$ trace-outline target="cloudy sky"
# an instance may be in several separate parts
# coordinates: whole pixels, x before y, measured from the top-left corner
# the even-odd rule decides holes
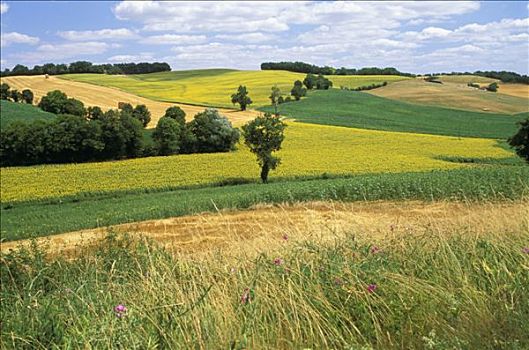
[[[529,72],[529,1],[505,1],[381,2],[158,2],[154,1],[92,2],[43,2],[1,1],[1,68],[11,68],[18,63],[31,66],[48,62],[67,63],[77,60],[88,60],[96,63],[117,62],[166,61],[175,69],[219,67],[247,69],[257,69],[262,61],[299,60],[315,64],[339,67],[392,66],[404,71],[419,73],[445,71],[510,70],[525,74]]]

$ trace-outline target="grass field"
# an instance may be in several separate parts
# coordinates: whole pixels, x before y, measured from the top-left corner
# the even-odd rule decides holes
[[[20,91],[27,88],[31,89],[35,95],[35,99],[38,100],[48,92],[57,89],[65,92],[68,96],[76,98],[80,100],[87,106],[99,106],[104,109],[116,109],[119,102],[127,102],[134,105],[141,104],[145,104],[151,112],[151,121],[148,127],[155,127],[157,122],[161,116],[163,116],[167,108],[176,105],[173,103],[168,103],[152,100],[112,88],[111,88],[61,79],[55,76],[51,76],[47,79],[43,76],[15,76],[2,78],[0,82],[9,84],[11,88],[15,88]],[[221,109],[220,112],[231,120],[235,125],[240,125],[249,120],[254,118],[258,114],[254,111],[240,111],[233,109]],[[191,120],[195,114],[203,111],[205,107],[178,104],[187,114],[186,119]]]
[[[499,113],[507,113],[512,114],[524,112],[529,112],[529,85],[515,84],[501,84],[497,93],[479,90],[467,86],[467,82],[474,82],[484,84],[494,81],[494,79],[472,76],[442,76],[441,79],[445,84],[428,83],[421,79],[413,79],[397,82],[382,88],[371,90],[368,92],[377,96],[408,102],[433,106],[438,106],[484,112]]]
[[[240,209],[263,203],[291,203],[314,200],[362,201],[415,199],[424,200],[464,200],[469,201],[506,200],[526,198],[529,191],[529,166],[486,166],[484,167],[426,172],[409,172],[393,174],[364,174],[346,178],[287,181],[272,182],[267,185],[255,184],[169,191],[169,190],[149,193],[113,194],[63,200],[51,202],[7,203],[3,201],[1,212],[1,235],[4,240],[15,240],[48,235],[58,233],[153,219],[158,219],[224,209]]]
[[[246,85],[254,104],[250,106],[253,108],[270,104],[269,96],[271,87],[277,83],[284,95],[289,95],[295,80],[303,80],[306,74],[283,71],[243,71],[218,69],[203,70],[180,71],[123,76],[96,74],[75,74],[60,76],[60,78],[70,80],[117,88],[124,91],[158,101],[183,103],[219,107],[234,107],[231,103],[231,96],[237,89],[239,85]],[[341,85],[353,87],[386,81],[390,82],[402,80],[408,78],[397,76],[329,76],[336,88]]]
[[[361,92],[356,92],[332,89],[333,90],[311,92],[307,98],[300,101],[280,105],[281,114],[302,122],[360,128],[457,136],[493,138],[505,139],[514,134],[517,129],[516,122],[526,117],[528,113],[513,116],[502,114],[483,113],[406,103],[376,96]],[[264,107],[263,111],[272,111],[272,107]]]
[[[289,122],[286,131],[284,149],[278,153],[283,162],[277,170],[271,173],[271,179],[301,176],[320,176],[324,174],[341,175],[367,173],[390,173],[439,169],[450,169],[472,165],[443,161],[443,157],[488,158],[499,159],[513,157],[513,153],[499,146],[496,140],[450,137],[365,130]],[[234,179],[258,180],[259,169],[254,157],[242,144],[237,152],[223,153],[181,155],[166,157],[154,157],[108,162],[3,168],[1,175],[2,202],[57,198],[67,196],[78,196],[117,191],[143,191],[203,185]]]
[[[21,103],[15,103],[10,101],[0,100],[0,128],[2,128],[8,124],[14,121],[20,121],[27,122],[37,120],[47,120],[52,119],[56,117],[54,114],[43,111],[39,108],[35,106],[30,105]]]
[[[529,254],[524,253],[529,237],[527,223],[520,219],[520,207],[471,205],[424,206],[402,205],[415,215],[404,215],[387,205],[374,204],[379,209],[365,212],[370,222],[386,223],[375,227],[360,224],[358,230],[336,232],[322,224],[300,231],[286,224],[283,231],[271,233],[265,229],[255,237],[240,237],[227,246],[194,245],[199,251],[170,252],[142,239],[138,242],[126,237],[110,236],[95,247],[79,248],[74,260],[60,255],[48,260],[45,245],[1,256],[0,263],[2,314],[1,342],[3,348],[177,348],[286,349],[526,349],[529,345],[529,305],[526,298],[529,293]],[[292,221],[286,212],[282,222]],[[121,304],[127,309],[114,309]]]

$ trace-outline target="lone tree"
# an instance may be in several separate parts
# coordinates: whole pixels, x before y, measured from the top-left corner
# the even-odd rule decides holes
[[[248,95],[247,87],[240,85],[238,88],[237,92],[231,96],[231,100],[232,104],[239,104],[242,111],[246,110],[246,107],[251,104],[252,104],[252,100]]]
[[[519,122],[520,128],[517,133],[508,139],[508,144],[516,150],[517,155],[525,159],[525,161],[529,163],[529,118]]]
[[[284,131],[286,124],[277,116],[273,116],[267,112],[264,116],[260,116],[249,122],[242,127],[245,143],[250,149],[250,151],[256,154],[258,163],[261,168],[261,172],[260,176],[263,183],[267,183],[269,171],[276,169],[280,162],[280,158],[272,155],[272,152],[277,151],[281,149],[281,145],[284,139]]]
[[[278,105],[283,102],[282,101],[281,91],[277,85],[274,85],[271,89],[271,94],[269,97],[274,107],[274,113],[277,117],[279,115],[278,110]]]
[[[296,101],[298,101],[302,98],[300,97],[306,96],[307,89],[303,87],[303,85],[301,81],[300,80],[296,80],[294,83],[294,86],[291,91],[291,95],[294,97]]]

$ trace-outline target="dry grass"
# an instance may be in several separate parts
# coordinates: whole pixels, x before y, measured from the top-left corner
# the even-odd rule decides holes
[[[419,79],[407,80],[393,83],[381,88],[370,90],[369,93],[382,97],[414,103],[442,106],[452,108],[470,110],[512,114],[525,112],[529,111],[529,103],[528,86],[517,84],[501,84],[498,93],[477,90],[466,85],[470,80],[463,83],[460,78],[454,82],[450,79],[442,84],[429,83]]]
[[[1,79],[2,83],[7,83],[12,88],[22,90],[27,88],[33,91],[37,102],[44,95],[48,92],[57,89],[65,92],[68,96],[76,98],[80,100],[87,106],[99,106],[104,109],[117,108],[118,102],[127,102],[134,105],[139,104],[145,104],[150,110],[152,115],[152,119],[148,127],[155,127],[158,120],[164,114],[166,109],[175,105],[180,106],[186,113],[189,121],[194,115],[204,110],[205,107],[181,104],[160,102],[141,97],[113,88],[66,80],[51,76],[47,79],[41,75],[39,76],[22,76],[6,77]],[[219,109],[220,112],[231,120],[235,125],[241,125],[245,122],[256,117],[260,113],[252,110],[244,111],[239,111],[232,109]]]
[[[38,245],[47,245],[53,254],[72,256],[83,247],[94,245],[106,236],[109,229],[116,232],[125,232],[155,240],[177,254],[186,255],[192,253],[194,259],[199,255],[207,257],[220,252],[224,257],[246,255],[253,256],[264,252],[268,254],[283,247],[283,235],[287,235],[290,241],[307,241],[329,242],[352,232],[361,238],[381,242],[398,236],[412,234],[422,234],[433,231],[441,234],[460,233],[476,236],[493,232],[498,235],[514,232],[529,231],[529,207],[527,201],[501,203],[425,202],[416,201],[400,202],[372,202],[343,203],[337,202],[311,202],[292,205],[261,205],[245,211],[227,211],[118,225],[112,227],[78,231],[37,239]],[[3,254],[21,244],[26,245],[31,241],[27,240],[2,243],[1,250]]]

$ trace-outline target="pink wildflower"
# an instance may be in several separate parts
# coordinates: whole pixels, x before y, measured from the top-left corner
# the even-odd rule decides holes
[[[371,284],[367,287],[367,291],[370,293],[372,293],[377,289],[377,285],[375,284]]]
[[[524,247],[522,250],[523,253],[528,254],[529,254],[529,247]]]
[[[274,261],[273,261],[276,266],[278,266],[282,265],[284,261],[282,260],[284,259],[279,258],[275,258]]]
[[[381,250],[380,248],[376,246],[372,246],[370,251],[371,251],[372,254],[376,254],[380,252]]]
[[[122,304],[120,304],[116,306],[115,305],[114,310],[116,314],[116,317],[120,318],[126,314],[127,310],[127,308]]]
[[[288,241],[289,238],[287,234],[283,234],[282,238],[284,241]]]

